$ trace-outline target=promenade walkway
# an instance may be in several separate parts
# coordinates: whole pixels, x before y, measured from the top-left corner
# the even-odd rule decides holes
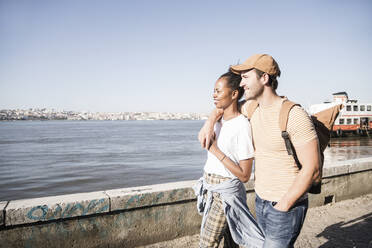
[[[326,248],[372,248],[372,193],[355,199],[347,200],[319,207],[310,208],[307,215],[303,229],[295,245],[296,248],[313,248],[317,247]],[[198,247],[198,243],[199,235],[193,235],[165,242],[144,246],[141,248],[170,248],[181,247],[194,248]]]

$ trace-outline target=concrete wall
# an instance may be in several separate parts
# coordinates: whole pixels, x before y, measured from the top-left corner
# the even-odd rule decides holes
[[[196,181],[185,181],[174,183],[112,190],[105,191],[20,200],[5,202],[0,202],[0,243],[0,247],[132,247],[167,240],[186,235],[191,235],[199,232],[201,218],[196,211],[194,191],[190,188]],[[310,206],[317,206],[355,197],[372,192],[372,158],[367,158],[340,162],[323,169],[322,193],[318,195],[309,195]],[[253,182],[251,181],[246,184],[249,207],[254,211],[254,199]]]

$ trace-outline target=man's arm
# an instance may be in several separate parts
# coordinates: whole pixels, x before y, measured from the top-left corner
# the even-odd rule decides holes
[[[319,162],[320,156],[319,158],[318,138],[312,140],[301,146],[294,147],[299,161],[302,167],[297,176],[294,182],[288,191],[274,207],[278,210],[283,211],[288,211],[296,202],[302,195],[306,193],[311,186],[314,179],[318,176],[320,172]]]
[[[214,130],[214,124],[221,118],[223,114],[223,110],[221,109],[217,109],[217,108],[212,111],[212,112],[209,117],[205,122],[203,126],[199,132],[198,137],[200,143],[203,148],[209,149],[209,148],[213,141],[214,135],[215,137]]]

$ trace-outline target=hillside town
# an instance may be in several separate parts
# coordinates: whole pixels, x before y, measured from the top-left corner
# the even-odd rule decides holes
[[[201,120],[207,118],[207,114],[193,113],[180,113],[158,112],[114,112],[110,113],[104,112],[84,112],[70,111],[50,109],[44,108],[40,109],[36,108],[31,108],[26,110],[20,109],[13,110],[7,109],[0,110],[0,121],[30,120]]]

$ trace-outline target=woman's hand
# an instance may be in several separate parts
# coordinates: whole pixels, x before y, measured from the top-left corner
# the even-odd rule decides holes
[[[208,150],[209,150],[210,147],[212,143],[215,138],[214,128],[214,124],[207,120],[199,132],[198,137],[198,139],[202,147]]]
[[[209,148],[213,141],[212,141],[215,137],[214,129],[214,125],[221,117],[223,113],[223,109],[214,109],[208,119],[204,124],[198,135],[198,139],[202,147],[202,148],[209,149]]]

